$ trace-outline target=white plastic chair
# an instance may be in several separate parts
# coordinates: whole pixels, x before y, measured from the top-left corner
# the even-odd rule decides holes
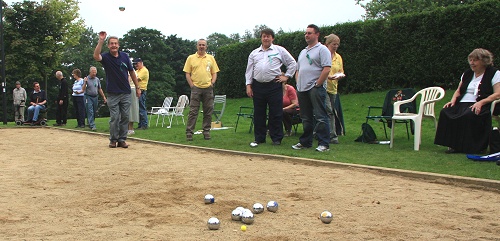
[[[156,127],[158,124],[159,116],[162,115],[163,117],[162,127],[163,127],[164,119],[164,114],[168,112],[170,107],[173,100],[173,97],[166,97],[161,107],[152,107],[150,112],[148,113],[150,114],[149,127],[151,124],[152,117],[153,115],[157,115]]]
[[[167,128],[171,128],[172,123],[174,116],[176,119],[177,125],[178,123],[177,117],[182,117],[183,124],[185,125],[184,115],[183,111],[184,112],[185,107],[189,105],[189,99],[187,95],[181,95],[179,98],[177,103],[175,107],[170,107],[167,112],[162,115],[168,116],[169,120],[169,126],[167,126]],[[163,128],[163,123],[162,126]]]
[[[213,114],[215,118],[215,122],[218,123],[219,123],[223,115],[226,105],[226,95],[215,95],[214,98],[214,107]]]
[[[390,144],[390,148],[394,147],[393,146],[394,138],[394,132],[396,120],[411,120],[415,123],[414,142],[414,150],[418,151],[421,141],[421,127],[423,118],[433,118],[434,120],[435,127],[437,130],[437,121],[435,116],[434,107],[435,103],[443,98],[445,93],[444,89],[440,87],[428,87],[417,92],[412,98],[402,101],[398,101],[394,103],[394,114],[392,118],[392,123]],[[400,113],[400,105],[410,102],[414,101],[420,94],[421,96],[418,113]]]
[[[499,121],[499,126],[500,124],[500,116],[496,115],[493,114],[495,107],[500,101],[500,99],[496,99],[498,100],[494,100],[491,104],[491,107],[490,112],[491,110],[492,119],[495,119],[498,123]]]

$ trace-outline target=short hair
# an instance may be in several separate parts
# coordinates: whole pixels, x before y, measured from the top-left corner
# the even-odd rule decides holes
[[[474,49],[468,56],[468,60],[474,59],[475,60],[481,60],[485,66],[493,66],[493,54],[489,51],[485,49],[481,48],[476,48],[478,49]]]
[[[34,88],[38,83],[39,86],[39,82],[34,82],[33,85]]]
[[[335,41],[339,42],[340,44],[340,39],[337,35],[333,34],[331,34],[325,37],[326,41],[325,39],[325,45],[327,45]]]
[[[260,37],[262,37],[263,34],[270,35],[273,37],[271,38],[275,38],[275,34],[273,30],[269,28],[264,28],[266,29],[262,29],[260,33]]]
[[[74,69],[72,72],[72,74],[74,74],[78,76],[79,77],[83,76],[82,75],[81,72],[82,71],[78,69]]]
[[[63,74],[62,71],[56,71],[56,75],[55,73],[56,76],[61,76],[62,78]]]
[[[207,47],[208,45],[208,41],[205,39],[202,38],[198,39],[198,41],[196,42],[196,46],[197,46],[199,41],[206,41],[205,42]]]
[[[119,38],[115,36],[110,36],[108,39],[108,45],[111,39],[116,39],[118,42],[119,44]]]
[[[306,27],[309,28],[313,28],[315,32],[316,33],[320,33],[320,30],[318,26],[314,24],[310,24]]]
[[[97,72],[97,68],[95,66],[91,66],[89,69],[90,72],[92,69],[96,69]]]

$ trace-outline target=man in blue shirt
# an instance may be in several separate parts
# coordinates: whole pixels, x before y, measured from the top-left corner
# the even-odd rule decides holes
[[[128,148],[128,145],[125,141],[127,137],[129,118],[130,105],[131,103],[130,97],[131,89],[128,80],[129,74],[132,79],[136,88],[136,94],[138,98],[141,94],[136,75],[131,61],[127,53],[119,51],[119,41],[117,37],[111,36],[108,40],[108,45],[109,52],[101,54],[102,47],[107,36],[106,31],[101,31],[99,34],[99,39],[93,55],[94,59],[102,64],[106,73],[107,104],[110,112],[110,140],[109,147],[113,148],[117,147]]]

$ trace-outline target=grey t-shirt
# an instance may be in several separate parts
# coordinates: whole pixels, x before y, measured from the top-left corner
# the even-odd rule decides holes
[[[297,62],[298,79],[297,82],[297,91],[302,92],[307,91],[313,88],[316,82],[320,76],[323,68],[327,66],[330,67],[332,62],[331,54],[327,47],[320,43],[317,43],[314,47],[303,49],[299,55]],[[323,84],[326,85],[326,80]]]
[[[95,97],[98,95],[98,91],[101,87],[99,78],[96,77],[92,78],[89,76],[87,76],[87,83],[86,87],[85,94],[90,96]]]

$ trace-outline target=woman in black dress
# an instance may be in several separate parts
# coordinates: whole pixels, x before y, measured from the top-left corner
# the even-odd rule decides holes
[[[487,50],[478,48],[469,53],[468,60],[471,69],[465,71],[462,75],[461,80],[450,102],[446,103],[440,114],[438,126],[434,143],[440,145],[449,147],[446,153],[480,153],[488,148],[489,136],[492,128],[491,111],[490,113],[491,102],[500,98],[500,71],[493,67],[493,55]]]

